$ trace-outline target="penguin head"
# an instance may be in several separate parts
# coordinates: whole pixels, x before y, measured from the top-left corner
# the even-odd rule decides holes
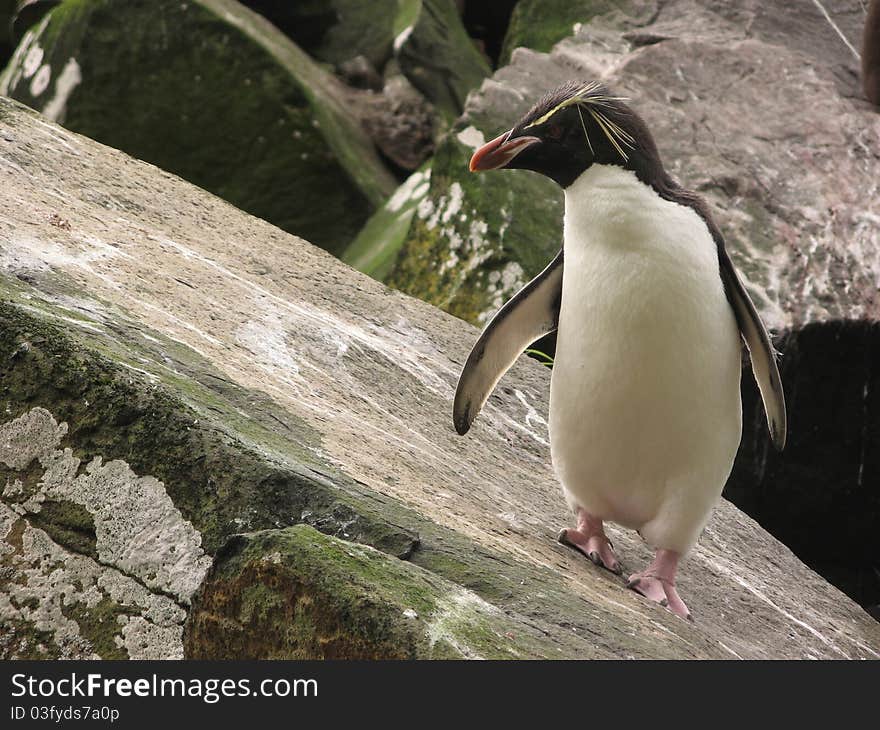
[[[470,171],[502,169],[525,169],[544,174],[565,189],[593,164],[617,165],[632,170],[646,182],[662,171],[657,150],[649,131],[639,116],[626,105],[621,97],[614,96],[602,85],[596,82],[569,82],[545,95],[513,128],[487,143],[475,152],[470,162]]]

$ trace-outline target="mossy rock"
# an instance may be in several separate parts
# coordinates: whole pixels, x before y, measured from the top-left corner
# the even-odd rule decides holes
[[[519,0],[512,13],[499,60],[499,66],[508,63],[515,48],[523,47],[548,53],[557,42],[572,35],[576,26],[589,23],[594,17],[616,11],[631,13],[636,6],[645,4],[626,0],[617,3],[612,0]]]
[[[175,173],[243,209],[336,253],[351,240],[375,208],[392,193],[396,183],[379,159],[369,139],[345,108],[340,85],[268,22],[232,0],[197,0],[186,4],[170,0],[66,0],[25,35],[0,83],[2,91],[72,129]]]
[[[544,267],[561,246],[562,196],[558,187],[548,179],[526,171],[506,171],[494,174],[473,174],[468,171],[468,161],[477,146],[513,125],[528,103],[519,102],[513,106],[497,104],[482,105],[477,99],[440,143],[434,158],[429,193],[417,205],[415,215],[393,265],[383,279],[389,285],[433,304],[467,321],[482,324],[511,295]]]
[[[517,623],[476,595],[428,571],[375,550],[321,534],[309,526],[302,525],[233,537],[219,555],[190,612],[184,639],[187,656],[199,659],[377,659],[526,658],[534,655],[518,630],[519,641],[513,637]]]

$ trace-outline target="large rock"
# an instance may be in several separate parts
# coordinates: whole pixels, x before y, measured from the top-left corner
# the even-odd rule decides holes
[[[880,626],[732,505],[721,502],[679,581],[697,622],[685,622],[624,588],[624,582],[555,543],[555,531],[570,519],[550,467],[546,432],[547,370],[528,360],[515,366],[467,439],[456,436],[449,421],[453,387],[477,330],[417,300],[388,290],[321,251],[168,174],[54,125],[14,102],[0,99],[0,287],[0,360],[4,408],[0,454],[5,479],[0,500],[0,645],[4,656],[292,656],[753,657],[875,657],[880,655]],[[650,551],[629,531],[613,529],[610,535],[629,569],[647,562]]]
[[[263,14],[316,59],[332,65],[345,75],[362,63],[380,74],[388,61],[394,58],[408,79],[434,106],[448,123],[461,113],[467,94],[490,73],[489,62],[466,33],[455,0],[378,0],[366,3],[361,0],[310,0],[279,4],[273,0],[246,0],[246,4]]]
[[[172,0],[88,0],[62,3],[26,34],[0,83],[1,91],[43,112],[51,120],[176,173],[240,207],[337,253],[350,241],[374,209],[393,191],[395,184],[348,105],[344,87],[265,20],[232,0],[199,0],[183,3]]]

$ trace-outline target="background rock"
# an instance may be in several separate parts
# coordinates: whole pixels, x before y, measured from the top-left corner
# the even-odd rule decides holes
[[[393,40],[402,29],[400,15],[415,0],[372,0],[366,3],[359,0],[245,0],[244,4],[265,17],[316,60],[336,67],[359,56],[363,57],[376,69],[381,69],[391,56]]]
[[[335,252],[348,244],[372,211],[393,191],[395,181],[378,157],[368,137],[346,108],[343,85],[323,71],[274,27],[233,0],[162,1],[88,0],[63,3],[26,34],[0,84],[3,92],[43,112],[49,119],[172,171],[248,211]]]
[[[512,53],[516,48],[523,47],[548,53],[556,43],[574,34],[578,29],[598,16],[610,15],[623,27],[647,21],[662,3],[637,0],[618,2],[611,0],[518,0],[512,12],[500,55],[499,65],[505,65],[510,62]]]
[[[464,29],[456,6],[452,0],[416,0],[405,4],[401,15],[403,28],[394,40],[395,55],[402,71],[413,85],[423,94],[449,122],[461,115],[468,93],[491,73],[488,61],[479,51]]]
[[[318,629],[276,580],[298,585],[332,617],[355,604],[363,617],[378,616],[359,597],[417,613],[412,628],[398,614],[366,631],[342,622],[359,655],[381,655],[391,635],[407,635],[406,651],[475,656],[612,657],[876,657],[880,652],[880,625],[800,562],[789,550],[728,503],[721,503],[678,582],[697,620],[687,623],[625,589],[622,581],[555,543],[555,529],[569,518],[549,464],[545,421],[548,371],[531,361],[518,362],[467,438],[457,437],[449,421],[453,388],[476,329],[352,271],[325,253],[160,170],[58,127],[13,102],[0,98],[0,280],[5,300],[0,309],[5,481],[0,526],[0,579],[15,589],[0,591],[0,644],[4,656],[219,656],[233,648],[248,656],[313,655]],[[611,535],[628,569],[648,561],[649,552],[632,532],[614,529]],[[301,639],[266,634],[276,608],[303,618]],[[111,511],[90,496],[100,477],[121,496]],[[191,594],[209,558],[213,565],[199,591]],[[224,593],[225,581],[237,581],[242,593]],[[324,538],[296,524],[306,524],[338,540]],[[143,514],[163,515],[145,529]],[[371,545],[388,558],[351,544]]]

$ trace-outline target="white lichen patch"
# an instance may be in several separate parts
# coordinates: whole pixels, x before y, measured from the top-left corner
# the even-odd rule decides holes
[[[407,27],[396,36],[393,42],[393,48],[395,53],[399,51],[407,41],[413,30],[413,26],[411,25]]]
[[[117,638],[126,646],[130,658],[174,659],[183,657],[182,632],[186,612],[169,597],[152,593],[134,579],[98,562],[60,547],[42,530],[29,525],[6,505],[0,501],[0,534],[6,533],[0,544],[0,565],[16,576],[6,584],[0,598],[0,624],[10,621],[22,622],[33,631],[48,634],[60,657],[73,659],[100,658],[76,619],[77,614],[89,615],[102,602],[110,602],[119,608]],[[124,642],[125,623],[133,619],[140,621],[139,643],[135,646]],[[21,525],[19,544],[12,544],[12,531]],[[114,633],[114,626],[107,626],[108,635]],[[20,650],[29,648],[26,640]]]
[[[525,284],[525,278],[524,271],[518,262],[508,261],[502,269],[490,272],[487,278],[487,285],[486,290],[489,297],[491,297],[489,305],[478,317],[478,322],[482,324],[488,321],[491,316],[512,296]]]
[[[16,88],[19,82],[23,79],[27,80],[35,74],[42,64],[44,52],[38,41],[50,21],[51,14],[47,14],[36,27],[25,33],[18,45],[12,58],[0,77],[0,95],[9,96]]]
[[[411,204],[418,200],[426,194],[429,188],[430,174],[430,170],[418,171],[409,176],[405,182],[399,187],[385,205],[386,210],[392,213],[396,213],[407,204]]]
[[[124,609],[128,624],[135,623],[121,639],[132,658],[170,658],[182,656],[182,625],[186,606],[212,563],[201,547],[201,536],[172,503],[162,482],[150,476],[138,476],[120,459],[106,463],[98,456],[80,470],[81,461],[60,444],[68,429],[43,408],[36,408],[0,426],[0,462],[17,471],[39,467],[43,474],[26,501],[0,505],[0,534],[4,539],[3,561],[19,578],[10,583],[10,601],[0,604],[0,617],[24,620],[37,630],[55,633],[55,643],[66,656],[87,656],[88,641],[80,635],[77,622],[67,616],[75,603],[87,611],[106,598]],[[94,523],[97,560],[73,553],[53,542],[46,532],[27,523],[28,515],[37,513],[45,501],[78,504],[90,514]],[[22,516],[25,521],[19,549],[10,538]],[[14,497],[18,491],[6,486],[3,499]]]
[[[28,51],[22,64],[22,76],[26,79],[30,79],[37,71],[41,67],[44,54],[44,50],[38,44],[34,44]]]
[[[485,138],[483,133],[472,125],[467,127],[456,135],[459,142],[475,151],[485,144]]]
[[[82,81],[80,66],[74,58],[70,58],[56,79],[54,93],[52,97],[43,108],[43,115],[48,119],[55,122],[63,121],[67,103],[74,90]]]

